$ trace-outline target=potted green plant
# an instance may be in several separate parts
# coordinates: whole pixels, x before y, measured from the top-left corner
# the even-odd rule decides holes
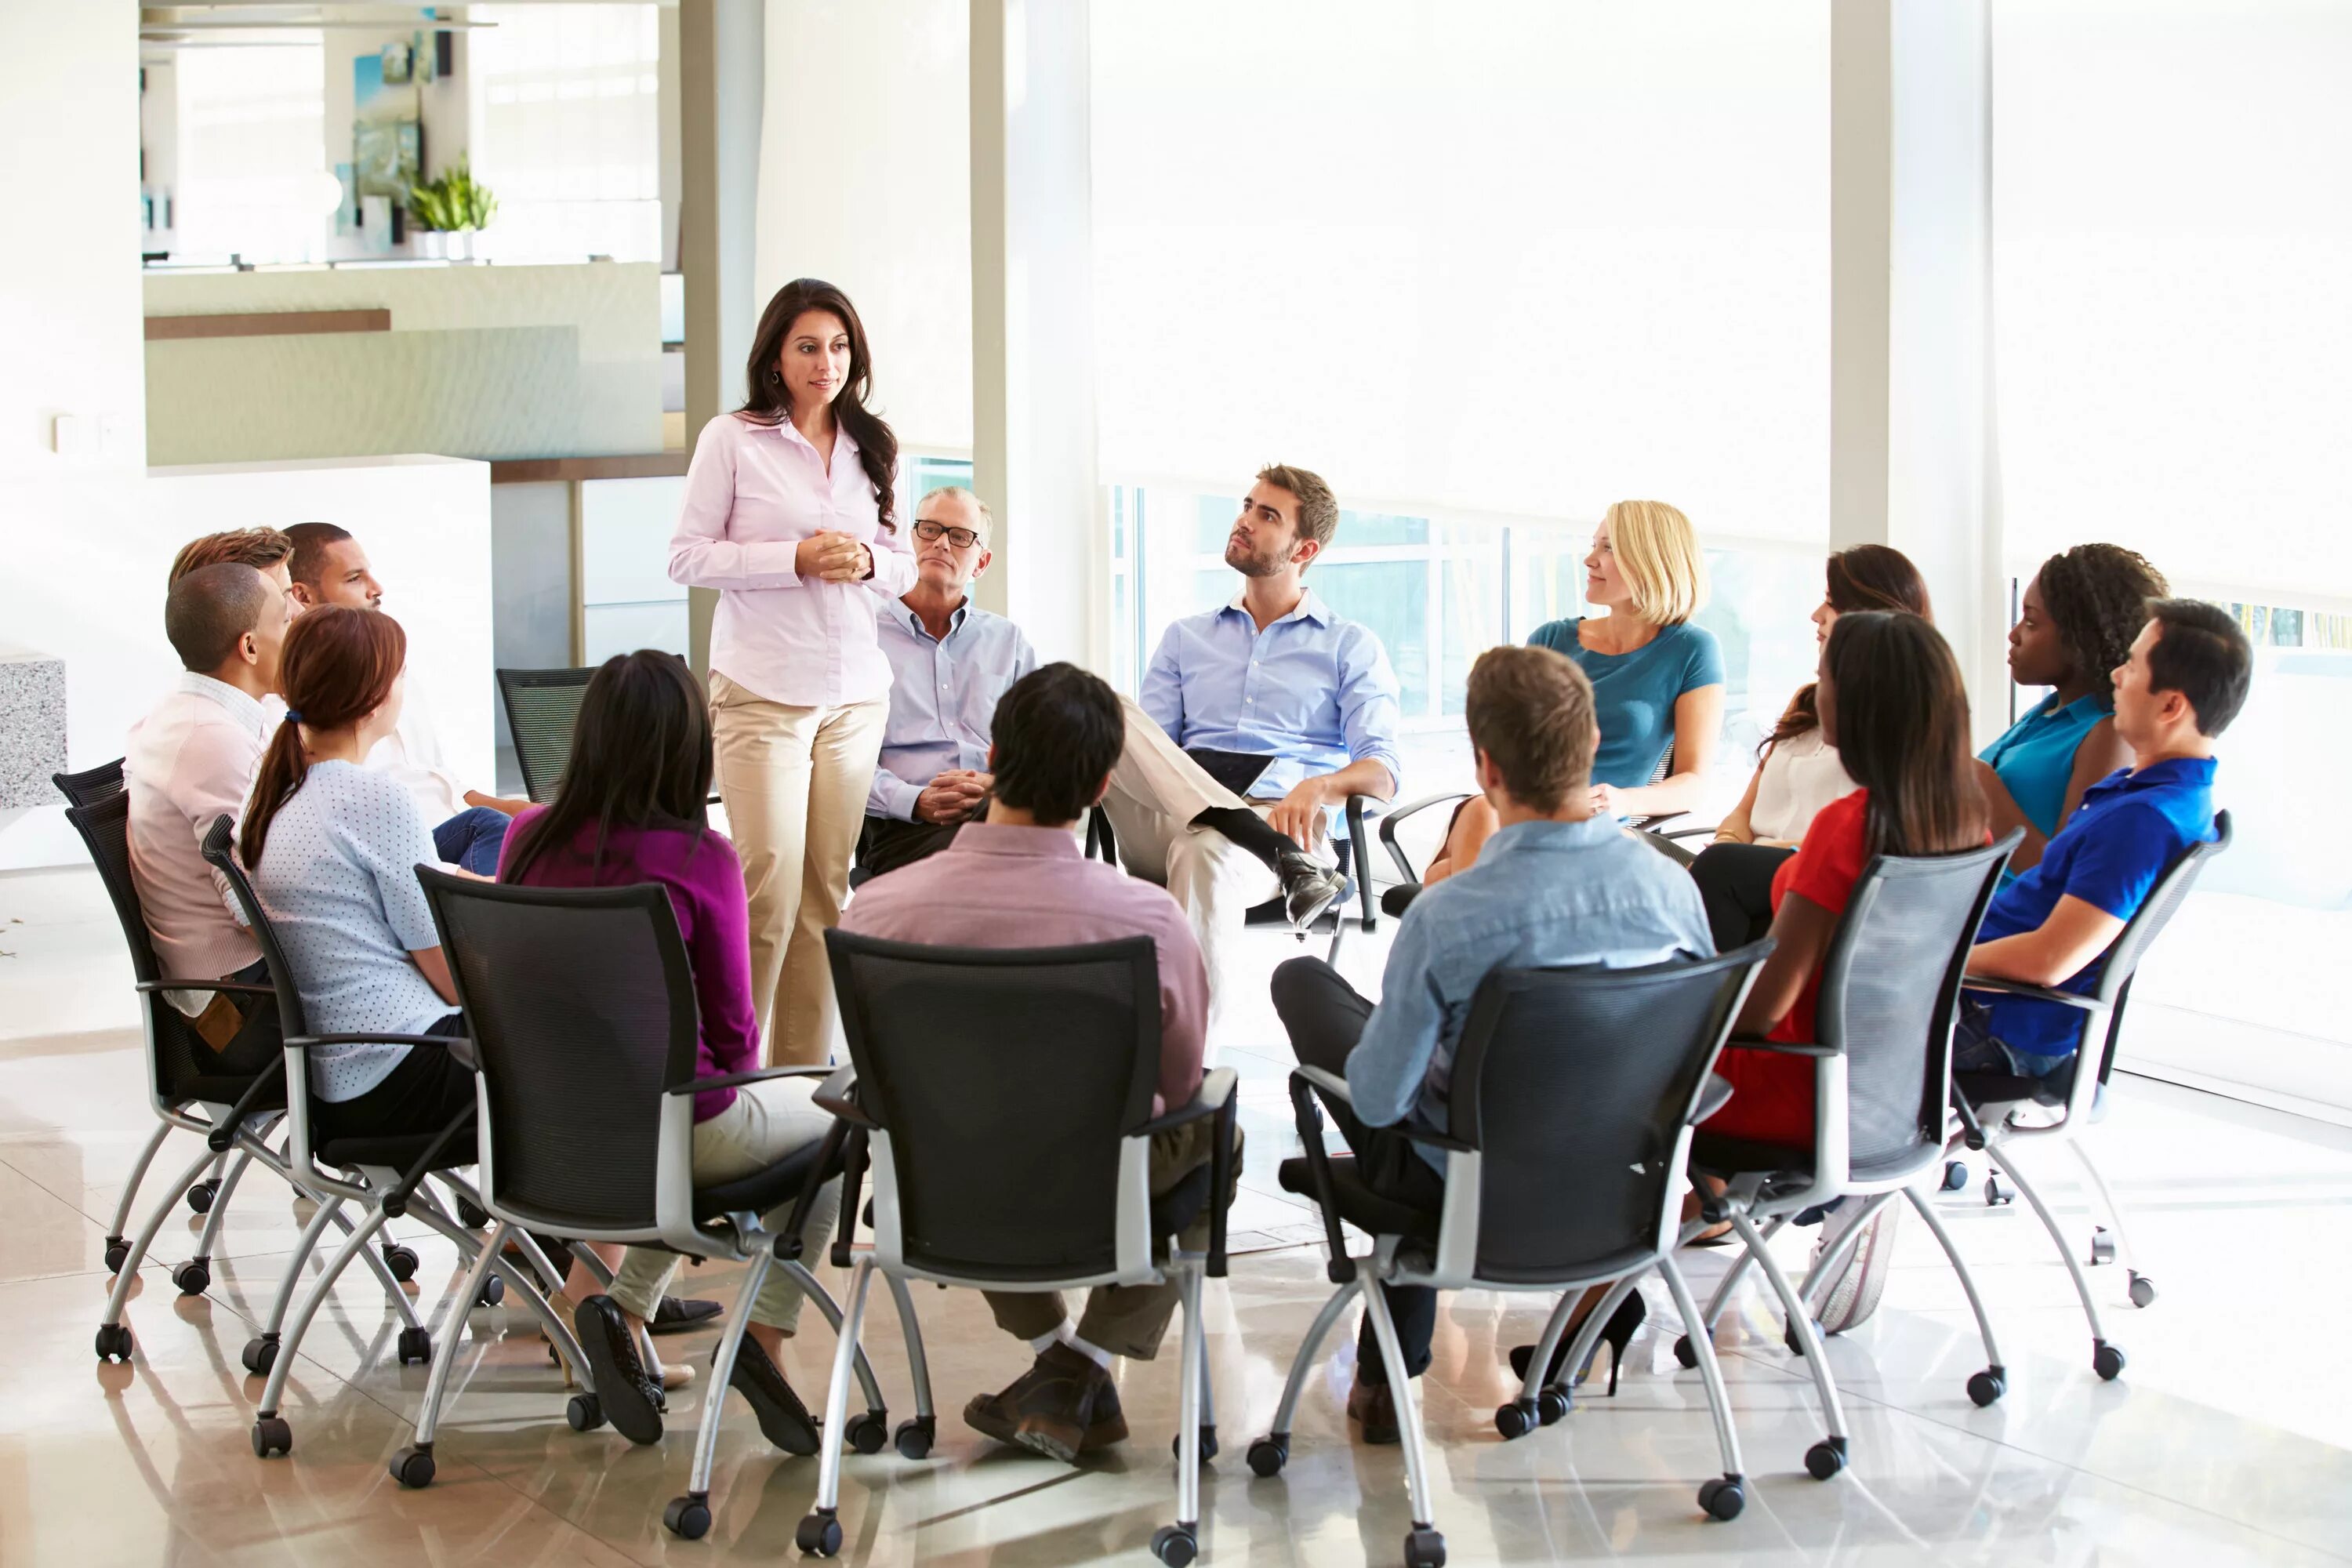
[[[407,205],[410,216],[420,230],[427,254],[445,254],[453,259],[470,259],[474,234],[487,227],[497,211],[497,199],[490,190],[471,176],[468,159],[463,158],[432,180],[411,184]]]

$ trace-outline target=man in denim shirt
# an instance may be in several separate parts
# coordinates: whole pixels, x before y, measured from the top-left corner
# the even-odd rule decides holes
[[[1410,1140],[1412,1128],[1443,1129],[1451,1062],[1475,993],[1496,968],[1587,965],[1630,967],[1714,954],[1707,916],[1695,883],[1676,864],[1591,809],[1590,774],[1599,739],[1590,681],[1570,659],[1547,648],[1498,647],[1481,656],[1470,675],[1465,712],[1480,787],[1503,823],[1473,867],[1433,886],[1408,908],[1389,956],[1377,1006],[1358,994],[1325,963],[1295,959],[1276,972],[1273,995],[1300,1062],[1346,1076],[1354,1108],[1335,1117],[1367,1183],[1384,1195],[1434,1215],[1443,1205],[1442,1156]],[[1396,1410],[1368,1321],[1360,1335],[1358,1373],[1348,1408],[1371,1442],[1397,1441]],[[1411,1376],[1428,1365],[1436,1296],[1427,1289],[1385,1289]]]

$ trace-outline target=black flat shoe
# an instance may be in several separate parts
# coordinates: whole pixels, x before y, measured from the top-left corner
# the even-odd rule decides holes
[[[818,1426],[782,1372],[755,1340],[746,1333],[739,1345],[730,1385],[741,1394],[753,1408],[763,1434],[773,1446],[794,1456],[813,1456],[819,1451]]]
[[[647,1323],[647,1332],[656,1335],[677,1333],[713,1325],[723,1310],[721,1304],[714,1300],[664,1297],[654,1316]]]
[[[575,1327],[593,1375],[594,1389],[604,1412],[615,1429],[635,1445],[646,1446],[659,1442],[663,1433],[661,1407],[666,1399],[661,1389],[646,1373],[623,1311],[609,1296],[599,1294],[583,1300],[575,1315]]]

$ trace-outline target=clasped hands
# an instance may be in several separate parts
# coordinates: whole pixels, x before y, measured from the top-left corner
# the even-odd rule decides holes
[[[991,774],[972,770],[956,769],[941,772],[920,792],[913,810],[918,821],[937,824],[958,824],[971,819],[983,807],[993,779]]]
[[[794,558],[794,571],[803,577],[829,582],[857,582],[872,574],[874,565],[868,546],[838,531],[825,530],[813,534],[797,543]]]

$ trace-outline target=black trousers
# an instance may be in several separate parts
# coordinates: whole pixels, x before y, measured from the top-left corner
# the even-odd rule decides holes
[[[313,1101],[313,1116],[319,1140],[410,1136],[440,1131],[462,1112],[470,1113],[476,1109],[475,1074],[444,1048],[412,1046],[386,1079],[353,1100],[337,1102]],[[436,1022],[424,1032],[436,1036],[461,1037],[464,1033],[463,1014],[453,1013]]]
[[[1735,843],[1717,843],[1702,849],[1690,869],[1701,893],[1717,952],[1727,952],[1768,935],[1772,921],[1771,886],[1779,868],[1795,851],[1788,847]]]
[[[1282,963],[1272,977],[1273,999],[1300,1063],[1342,1075],[1373,1006],[1323,960],[1301,957]],[[1444,1178],[1415,1151],[1411,1140],[1397,1129],[1367,1127],[1341,1105],[1325,1106],[1357,1160],[1360,1175],[1376,1193],[1428,1214],[1433,1236],[1444,1199]],[[1436,1292],[1426,1288],[1383,1286],[1381,1289],[1394,1322],[1409,1376],[1420,1376],[1430,1363],[1436,1310]],[[1358,1378],[1371,1384],[1389,1381],[1368,1313],[1359,1331]]]
[[[883,875],[916,862],[946,847],[959,830],[961,824],[938,824],[917,821],[910,822],[868,815],[865,819],[856,852],[856,864],[874,876]]]

